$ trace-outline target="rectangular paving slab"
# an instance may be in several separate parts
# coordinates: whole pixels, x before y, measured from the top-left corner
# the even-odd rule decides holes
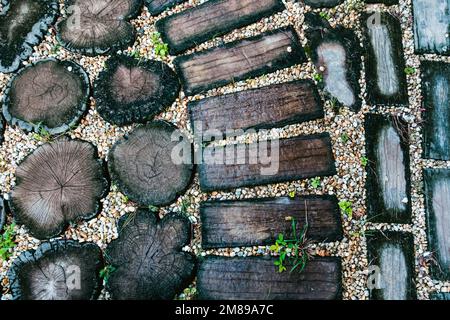
[[[248,144],[244,144],[224,147],[208,146],[204,149],[204,160],[199,166],[199,172],[200,186],[203,191],[224,190],[242,187],[253,186],[289,181],[320,176],[334,175],[336,171],[329,133],[310,136],[303,136],[285,139]]]
[[[440,160],[450,160],[450,64],[446,63],[429,61],[425,61],[421,63],[422,79],[422,88],[424,115],[423,136],[423,142],[424,158]]]
[[[174,55],[196,46],[204,42],[225,34],[234,30],[256,22],[263,18],[285,9],[284,3],[280,0],[210,0],[202,4],[177,14],[159,20],[156,24],[156,28],[161,34],[163,41],[169,44],[170,53]]]
[[[410,174],[410,167],[408,130],[408,126],[401,120],[395,117],[388,117],[372,114],[368,114],[365,121],[366,135],[366,151],[369,162],[367,166],[367,177],[366,184],[367,192],[368,212],[371,222],[392,223],[408,223],[411,221]]]
[[[297,81],[273,85],[257,89],[248,90],[191,102],[188,105],[192,126],[200,122],[203,130],[217,130],[224,133],[228,130],[246,129],[255,128],[253,129],[282,127],[287,125],[320,118],[324,117],[323,105],[316,88],[312,81],[306,80],[299,80]]]
[[[427,229],[429,241],[429,251],[434,252],[438,265],[432,265],[431,270],[433,277],[439,279],[449,281],[450,279],[450,190],[450,169],[431,169],[429,168],[424,170],[425,194],[425,198],[427,217]]]
[[[294,240],[292,218],[295,222],[297,235],[301,233],[307,222],[307,228],[306,239],[322,242],[334,242],[342,239],[342,229],[340,212],[337,197],[324,195],[326,196],[306,196],[292,198],[288,197],[234,201],[211,201],[202,203],[200,207],[202,226],[202,248],[211,248],[268,245],[273,243],[280,232]]]
[[[361,23],[363,27],[365,39],[365,61],[367,90],[369,103],[373,105],[388,105],[397,104],[408,105],[408,96],[405,70],[405,65],[402,41],[402,32],[399,20],[388,13],[375,12],[363,14]]]
[[[304,51],[300,44],[298,35],[292,27],[287,27],[267,32],[257,36],[230,43],[214,48],[197,53],[181,56],[175,59],[174,63],[178,73],[181,78],[184,90],[187,95],[191,95],[199,93],[245,79],[255,77],[281,69],[305,62],[306,58]]]
[[[412,0],[413,7],[414,27],[415,49],[416,53],[432,53],[446,55],[450,55],[450,39],[449,35],[450,31],[450,0]]]
[[[340,299],[342,288],[341,263],[340,258],[330,257],[317,257],[307,263],[305,268],[301,273],[296,271],[279,273],[273,259],[265,257],[230,258],[209,256],[199,266],[197,285],[200,300],[327,300]]]
[[[161,13],[165,10],[176,5],[187,1],[185,0],[145,0],[146,5],[149,11],[152,15],[157,15]]]
[[[410,233],[384,231],[373,234],[367,236],[368,259],[371,267],[377,268],[369,276],[369,280],[374,286],[370,293],[370,299],[375,300],[412,300],[416,299],[416,293],[414,281],[414,246],[413,237]]]

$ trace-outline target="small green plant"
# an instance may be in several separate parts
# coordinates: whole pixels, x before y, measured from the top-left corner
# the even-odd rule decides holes
[[[416,69],[412,67],[406,67],[404,70],[405,74],[407,75],[411,75],[415,73],[416,71]]]
[[[142,56],[140,56],[140,52],[137,50],[133,50],[130,54],[130,56],[136,59],[138,59]]]
[[[315,177],[317,178],[313,178],[311,182],[311,186],[315,189],[319,188],[321,185],[321,181],[320,177]]]
[[[350,138],[347,133],[345,133],[341,134],[341,138],[340,136],[342,142],[345,144],[350,140]]]
[[[361,159],[361,165],[365,167],[368,165],[369,161],[369,159],[365,156],[364,155]]]
[[[188,210],[191,204],[190,200],[188,199],[183,199],[181,205],[181,213],[184,214],[188,214]]]
[[[155,212],[153,213],[159,212],[159,208],[155,206],[151,205],[149,205],[148,209],[150,210],[148,211]]]
[[[38,125],[37,123],[37,133],[34,133],[33,135],[33,139],[43,142],[47,142],[51,140],[51,135],[47,129],[41,124],[43,123],[39,123]]]
[[[58,43],[56,44],[55,45],[51,47],[50,52],[50,54],[57,54],[59,51],[61,47],[62,46]]]
[[[289,192],[289,196],[290,198],[294,198],[296,196],[296,192],[297,191],[293,190]]]
[[[129,197],[125,195],[122,195],[122,202],[125,204],[129,203]]]
[[[308,226],[307,222],[298,232],[296,222],[293,217],[288,217],[288,220],[292,221],[292,235],[293,239],[287,239],[283,234],[279,234],[274,245],[270,246],[271,251],[278,254],[278,258],[273,264],[278,267],[278,272],[283,273],[281,272],[287,271],[287,265],[291,266],[290,272],[297,270],[301,273],[304,269],[311,256],[309,249],[309,242],[306,237]]]
[[[352,203],[349,201],[345,200],[339,202],[339,206],[343,214],[349,218],[350,219],[352,219],[353,212]]]
[[[108,282],[110,275],[116,271],[116,269],[114,266],[110,265],[106,265],[103,269],[100,270],[99,274],[100,278],[102,278],[105,282],[106,283]]]
[[[320,14],[319,14],[322,19],[329,20],[331,19],[331,16],[326,12],[320,12]]]
[[[6,226],[4,227],[4,231],[3,235],[0,235],[0,260],[4,261],[8,260],[11,255],[11,249],[12,249],[17,245],[14,241],[15,233],[14,229],[15,227],[15,223],[10,224],[12,225]]]
[[[315,73],[313,76],[313,78],[316,82],[321,83],[323,80],[323,75],[319,73]]]
[[[151,37],[151,40],[155,49],[155,54],[161,58],[165,58],[168,55],[169,51],[168,45],[162,42],[160,33],[158,32],[154,32]]]

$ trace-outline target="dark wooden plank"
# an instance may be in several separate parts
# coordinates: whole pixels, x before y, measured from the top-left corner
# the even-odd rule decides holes
[[[416,299],[416,290],[414,282],[414,263],[415,259],[414,250],[414,243],[412,234],[401,232],[388,232],[384,231],[375,233],[367,236],[368,259],[372,267],[378,267],[379,277],[374,277],[375,283],[375,288],[369,291],[371,300],[412,300]]]
[[[430,61],[425,61],[421,63],[422,79],[422,84],[423,106],[424,111],[423,118],[425,119],[423,127],[423,142],[424,158],[440,160],[450,160],[450,68],[450,64],[446,63]]]
[[[178,57],[174,62],[176,69],[182,80],[184,90],[187,95],[191,95],[199,93],[245,79],[259,76],[264,74],[273,72],[279,69],[286,68],[306,61],[306,57],[302,48],[297,34],[293,27],[287,27],[264,33],[260,35],[230,43],[214,48],[197,53]]]
[[[319,176],[334,175],[336,171],[329,133],[310,136],[304,136],[252,144],[228,146],[224,147],[207,146],[203,151],[204,158],[199,167],[200,188],[205,191],[220,190],[290,181]],[[233,154],[234,157],[224,157],[227,161],[221,161],[220,156],[222,154]]]
[[[340,299],[342,290],[341,277],[341,263],[340,258],[328,257],[315,258],[308,263],[302,272],[287,272],[279,273],[273,259],[266,257],[230,258],[209,256],[200,264],[198,273],[197,288],[200,299],[205,300],[327,300]]]
[[[424,169],[425,198],[427,217],[427,230],[429,242],[429,251],[434,253],[437,263],[431,266],[431,272],[434,278],[440,279],[446,281],[450,280],[450,193],[450,169]]]
[[[149,11],[152,15],[157,15],[161,13],[165,10],[174,6],[181,3],[186,2],[186,0],[145,0],[145,3]]]
[[[402,41],[402,32],[399,20],[388,13],[374,12],[363,14],[361,24],[364,28],[365,42],[365,60],[367,91],[369,103],[373,105],[390,105],[395,104],[408,105],[408,97],[404,55]]]
[[[194,127],[196,122],[201,122],[203,130],[217,130],[221,132],[226,132],[226,130],[248,129],[252,128],[256,129],[267,128],[282,127],[286,125],[322,118],[324,114],[322,102],[312,81],[306,80],[293,81],[295,82],[278,84],[256,89],[239,92],[205,99],[192,102],[188,104],[192,126]]]
[[[303,0],[305,4],[310,6],[314,8],[330,8],[338,5],[342,3],[343,3],[344,0]]]
[[[411,195],[410,166],[408,128],[406,123],[396,117],[386,117],[381,115],[371,114],[367,114],[365,123],[366,131],[366,150],[369,161],[367,168],[367,178],[366,182],[367,194],[368,214],[372,222],[389,223],[411,223]]]
[[[450,5],[449,0],[413,0],[412,3],[413,8],[414,28],[415,52],[419,54],[426,53],[432,53],[444,55],[450,55],[450,38],[448,35],[450,31]]]
[[[377,3],[382,3],[390,6],[391,5],[395,5],[399,3],[399,1],[397,0],[365,0],[366,3],[374,4]]]
[[[292,222],[286,218],[291,217],[295,219],[298,232],[302,230],[307,221],[308,225],[306,238],[313,241],[321,241],[334,242],[342,239],[342,232],[341,218],[337,198],[333,196],[305,196],[293,198],[285,197],[280,198],[256,199],[237,201],[213,201],[201,203],[200,211],[202,224],[202,248],[211,248],[265,245],[274,243],[277,236],[281,233],[288,235],[292,234]]]
[[[258,21],[277,12],[284,10],[285,6],[281,0],[210,0],[200,5],[179,13],[160,20],[156,24],[156,28],[161,34],[163,41],[169,44],[170,53],[174,55],[196,46],[206,41],[225,34],[235,29],[240,28]]]

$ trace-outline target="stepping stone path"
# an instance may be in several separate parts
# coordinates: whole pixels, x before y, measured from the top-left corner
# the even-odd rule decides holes
[[[425,169],[424,173],[427,219],[429,246],[429,251],[433,252],[437,260],[437,264],[432,265],[431,270],[434,278],[450,281],[450,212],[450,170],[446,169]]]
[[[367,188],[368,214],[371,222],[394,223],[407,223],[411,222],[410,173],[409,158],[408,125],[398,118],[394,117],[387,118],[380,115],[368,114],[365,121],[366,133],[366,148],[369,161],[367,168],[367,180],[366,184]]]
[[[423,141],[424,157],[429,159],[444,160],[450,160],[450,68],[450,64],[429,61],[425,61],[421,63],[422,77],[422,84],[423,106],[425,110],[424,115]]]
[[[199,167],[199,176],[201,189],[206,192],[216,190],[226,190],[234,188],[276,183],[320,176],[332,175],[336,173],[330,137],[327,133],[311,136],[304,136],[278,140],[275,144],[274,141],[224,147],[218,146],[207,146],[203,152],[203,162]],[[264,159],[265,155],[269,156],[269,148],[272,154],[277,153],[274,148],[279,148],[279,158]],[[233,150],[233,159],[228,159],[229,149]],[[271,162],[266,165],[262,162]]]
[[[156,27],[160,33],[162,38],[169,46],[171,54],[176,54],[196,46],[206,41],[225,34],[235,29],[257,22],[263,18],[285,9],[284,3],[280,0],[210,0],[200,5],[160,20],[156,23]]]
[[[363,14],[361,23],[364,28],[365,34],[365,70],[368,99],[371,105],[375,105],[408,104],[408,96],[405,69],[405,65],[402,41],[402,32],[399,20],[388,13],[372,12],[374,13]]]
[[[121,49],[125,49],[134,43],[136,31],[129,21],[131,19],[138,16],[141,10],[142,4],[142,0],[66,0],[66,8],[69,9],[65,18],[56,25],[58,41],[67,49],[74,52],[92,56],[104,54]]]
[[[108,277],[107,288],[114,299],[123,300],[140,300],[173,299],[175,295],[188,286],[194,277],[195,260],[193,255],[180,250],[190,242],[190,224],[187,220],[176,214],[169,214],[162,220],[158,222],[154,213],[142,210],[135,214],[122,217],[118,224],[119,238],[111,242],[106,249],[106,255],[110,264],[117,269]]]
[[[367,237],[367,245],[369,256],[368,256],[371,266],[379,266],[378,287],[370,291],[370,298],[374,300],[412,300],[416,298],[414,279],[414,244],[412,235],[407,233],[382,231]]]
[[[161,13],[165,10],[176,5],[187,1],[185,0],[145,0],[145,3],[149,11],[152,15],[157,15]]]
[[[102,163],[97,157],[97,150],[92,144],[79,140],[73,140],[63,137],[39,147],[20,164],[16,171],[17,182],[12,192],[11,199],[11,209],[16,221],[25,225],[34,237],[41,239],[51,238],[60,234],[68,224],[82,219],[87,220],[93,218],[98,212],[100,208],[99,201],[109,190],[107,181],[104,176]]]
[[[44,130],[50,134],[59,134],[69,130],[79,122],[86,110],[90,92],[90,85],[88,76],[78,64],[70,61],[61,61],[54,59],[48,59],[39,61],[24,68],[13,77],[5,89],[5,98],[3,104],[3,114],[9,125],[18,125],[22,130],[40,132]]]
[[[344,2],[344,0],[304,0],[304,3],[314,8],[330,8],[338,5]]]
[[[133,201],[145,206],[161,206],[170,204],[188,187],[193,177],[192,146],[187,137],[179,131],[177,127],[165,121],[155,121],[134,130],[126,137],[115,144],[109,153],[108,164],[111,178],[121,191]],[[177,141],[172,141],[173,137],[180,138],[185,142],[181,144],[185,153],[182,159],[173,159],[173,152],[181,143]]]
[[[337,197],[333,196],[307,196],[291,198],[285,197],[269,199],[255,199],[239,201],[212,201],[202,203],[200,209],[202,225],[202,247],[206,249],[215,248],[266,245],[273,244],[280,233],[287,235],[292,233],[292,222],[287,218],[291,217],[295,220],[297,232],[301,231],[307,222],[307,239],[321,242],[325,241],[330,242],[341,240],[343,234]]]
[[[260,76],[271,72],[305,62],[306,58],[297,34],[293,27],[288,27],[267,32],[257,36],[230,43],[214,48],[197,53],[178,57],[174,61],[177,71],[181,78],[184,90],[187,95],[193,95],[199,93],[218,87],[249,78]]]
[[[101,286],[101,281],[99,273],[103,266],[102,252],[98,246],[92,243],[81,243],[70,240],[59,240],[52,242],[47,242],[43,243],[34,251],[27,251],[21,254],[13,263],[8,273],[12,298],[15,300],[82,300],[97,299]]]
[[[307,80],[298,80],[293,82],[273,85],[257,89],[249,90],[205,99],[191,102],[188,105],[192,126],[195,131],[195,124],[199,122],[202,126],[202,131],[215,130],[225,133],[227,130],[271,128],[322,118],[324,117],[323,105],[318,93],[313,83]]]
[[[360,89],[359,81],[361,66],[361,55],[359,41],[354,32],[341,26],[337,26],[334,30],[330,25],[328,21],[322,18],[317,14],[309,13],[305,13],[305,22],[309,27],[306,31],[306,35],[310,43],[312,51],[312,57],[318,71],[323,77],[323,85],[326,92],[340,104],[351,109],[356,111],[360,109],[361,105],[361,101],[359,97]]]
[[[341,294],[341,262],[339,258],[329,257],[317,257],[310,261],[302,272],[289,272],[279,273],[271,258],[260,257],[231,258],[208,256],[200,263],[198,273],[197,284],[199,299],[206,300],[322,300],[340,299]]]
[[[450,29],[450,4],[449,0],[413,0],[414,27],[415,49],[416,53],[430,53],[450,55],[450,39],[449,35]]]
[[[116,125],[127,125],[135,123],[143,123],[149,120],[169,106],[175,101],[179,94],[180,88],[179,78],[171,68],[164,63],[157,61],[142,59],[138,60],[124,55],[120,55],[110,58],[106,63],[105,70],[100,73],[95,83],[94,96],[96,100],[97,110],[102,117],[109,122]]]
[[[7,73],[13,72],[20,68],[21,62],[26,60],[32,55],[33,47],[39,44],[46,33],[50,25],[55,21],[59,11],[59,5],[57,0],[2,0],[3,10],[0,14],[0,73]]]

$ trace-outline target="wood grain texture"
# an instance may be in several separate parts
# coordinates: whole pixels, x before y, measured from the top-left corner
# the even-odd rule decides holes
[[[211,256],[206,258],[199,266],[197,288],[200,299],[208,300],[325,300],[341,299],[341,263],[339,258],[329,257],[315,258],[308,263],[302,272],[288,272],[278,273],[273,259],[265,257],[255,257],[237,258],[215,257]]]
[[[433,252],[438,262],[438,265],[432,265],[431,269],[433,277],[446,281],[450,281],[450,210],[450,170],[446,169],[429,169],[424,169],[425,198],[427,217],[427,230],[429,242],[429,251]]]
[[[217,130],[224,133],[228,130],[246,129],[255,128],[253,129],[280,127],[291,124],[322,118],[324,114],[322,102],[314,85],[311,81],[305,80],[299,80],[293,82],[278,84],[256,89],[239,92],[205,99],[191,102],[188,105],[192,127],[197,122],[201,123],[204,131],[211,130]]]
[[[306,196],[302,197],[290,198],[289,197],[235,201],[212,201],[202,203],[200,207],[202,226],[202,248],[210,248],[252,246],[272,244],[280,233],[288,235],[292,233],[292,222],[285,218],[292,217],[296,220],[298,232],[302,230],[307,222],[308,226],[306,238],[313,241],[332,242],[342,239],[342,229],[338,201],[335,196]]]
[[[206,41],[225,34],[231,31],[258,21],[264,17],[268,16],[285,8],[281,0],[210,0],[200,5],[160,20],[156,24],[156,28],[161,34],[163,41],[169,44],[170,53],[174,55],[196,46]]]
[[[204,152],[205,160],[199,167],[200,188],[205,191],[220,190],[224,190],[247,186],[254,186],[296,180],[319,176],[334,175],[336,171],[332,149],[330,136],[326,133],[312,136],[303,136],[279,140],[279,153],[276,147],[269,141],[267,150],[262,152],[262,154],[271,153],[272,159],[271,163],[267,164],[262,164],[261,157],[259,157],[257,163],[251,164],[250,160],[254,161],[254,158],[250,159],[250,150],[259,150],[259,156],[264,148],[262,143],[256,143],[249,145],[237,145],[236,150],[245,149],[248,152],[236,152],[236,156],[235,161],[231,164],[225,162],[218,164],[208,154],[220,153],[221,147],[205,147],[212,149],[207,152]],[[274,157],[275,152],[279,158]]]
[[[264,33],[258,36],[226,44],[222,46],[176,58],[174,62],[176,69],[182,80],[184,90],[187,95],[191,95],[199,93],[237,81],[258,76],[305,62],[306,58],[298,37],[296,31],[291,27],[287,27]]]

